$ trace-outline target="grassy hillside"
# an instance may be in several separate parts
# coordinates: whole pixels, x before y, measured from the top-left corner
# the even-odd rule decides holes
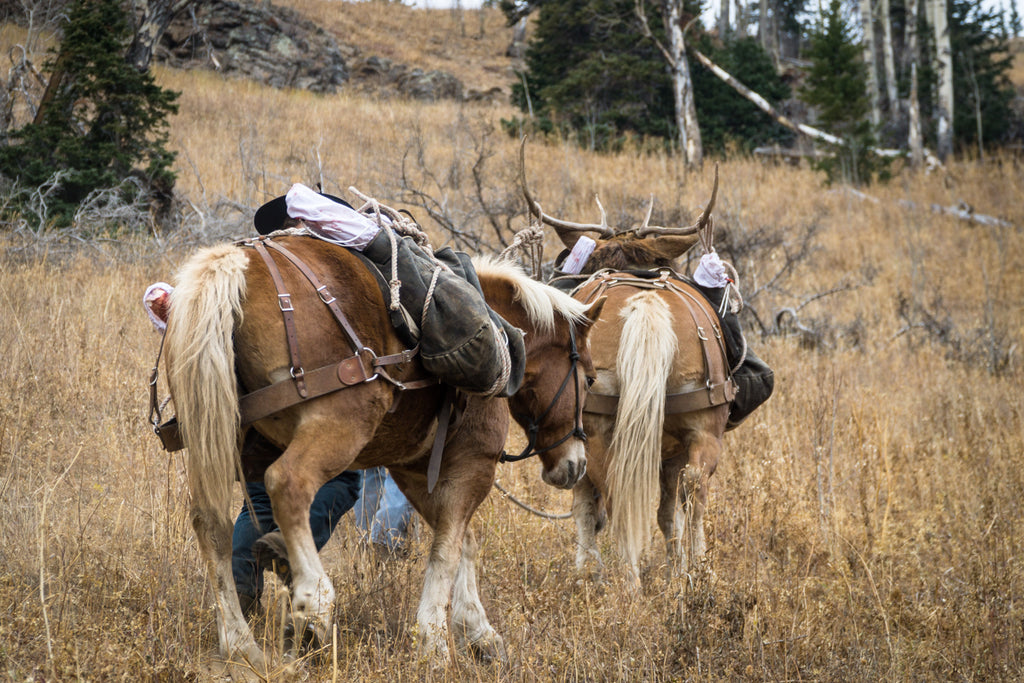
[[[275,680],[448,681],[1019,680],[1024,677],[1024,466],[1024,403],[1020,354],[1024,325],[1024,172],[1018,158],[957,163],[927,175],[899,170],[891,184],[866,189],[871,198],[823,185],[819,173],[730,157],[720,161],[719,248],[739,271],[751,343],[776,371],[776,394],[726,440],[726,452],[710,485],[707,564],[686,583],[663,579],[661,541],[652,528],[642,595],[629,595],[605,538],[606,579],[602,584],[575,570],[572,522],[540,519],[492,493],[474,520],[482,539],[479,588],[491,621],[505,638],[514,662],[506,669],[460,657],[439,669],[418,658],[411,630],[431,532],[423,527],[410,559],[382,566],[361,551],[353,523],[344,519],[322,556],[338,591],[336,655],[281,666]],[[323,181],[326,190],[347,197],[349,185],[418,214],[436,244],[457,240],[446,226],[457,226],[474,250],[495,251],[526,223],[515,177],[519,142],[500,132],[501,107],[450,103],[425,104],[272,90],[209,73],[157,70],[161,84],[183,92],[172,129],[185,227],[175,233],[142,238],[0,235],[0,670],[10,680],[220,680],[212,599],[191,531],[183,459],[161,451],[146,422],[149,371],[159,344],[138,302],[147,283],[170,278],[195,245],[249,234],[252,210],[296,181]],[[526,161],[531,184],[546,212],[576,220],[597,220],[596,193],[614,223],[639,220],[651,192],[656,198],[654,223],[689,224],[710,193],[711,167],[689,172],[674,158],[638,145],[617,155],[598,155],[552,141],[532,140]],[[485,64],[504,39],[460,59],[461,41],[430,42],[451,29],[448,11],[421,17],[399,4],[301,3],[334,17],[341,29],[385,36],[390,50],[436,51],[454,62]],[[535,463],[501,465],[499,481],[535,506],[561,513],[570,497],[541,484]],[[1006,223],[987,227],[933,211],[962,201]],[[257,632],[272,651],[281,631],[273,621]],[[550,260],[559,248],[552,234],[544,252]],[[271,590],[271,612],[283,596]]]

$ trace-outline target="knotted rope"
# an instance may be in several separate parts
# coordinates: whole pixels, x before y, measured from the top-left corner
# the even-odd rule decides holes
[[[512,242],[499,254],[499,259],[511,259],[513,254],[518,251],[524,255],[524,260],[530,261],[528,265],[533,279],[540,281],[542,276],[541,269],[543,254],[544,229],[542,224],[532,220],[530,225],[516,233]]]
[[[719,259],[719,261],[729,275],[723,295],[721,304],[717,311],[720,318],[727,312],[739,313],[743,307],[743,300],[739,288],[739,276],[733,265],[726,261]],[[713,215],[709,215],[706,223],[698,232],[698,237],[702,248],[705,254],[715,253],[713,242],[714,219]],[[746,339],[744,335],[740,335],[742,343],[742,351],[735,365],[731,368],[730,373],[735,373],[745,360],[748,348]]]
[[[392,311],[401,307],[400,296],[401,281],[398,276],[398,239],[396,235],[411,237],[433,262],[434,267],[420,316],[420,328],[425,327],[429,308],[432,302],[435,288],[442,270],[454,275],[448,266],[434,257],[434,251],[427,235],[411,217],[386,205],[350,186],[349,190],[364,203],[357,211],[373,218],[379,227],[387,235],[391,248],[391,278],[389,282],[391,300],[389,306]],[[481,395],[488,397],[496,395],[504,389],[511,375],[511,360],[507,336],[494,322],[490,321],[492,330],[498,351],[501,370],[497,379]]]
[[[418,246],[426,252],[436,266],[421,318],[424,318],[432,295],[434,285],[441,269],[450,270],[442,263],[433,258],[433,250],[428,237],[410,217],[388,206],[382,204],[376,199],[363,194],[354,187],[349,187],[349,191],[365,203],[356,211],[374,218],[378,226],[388,237],[392,251],[391,276],[389,283],[391,299],[389,306],[393,311],[400,307],[400,291],[401,283],[398,277],[397,252],[397,234],[412,237]]]

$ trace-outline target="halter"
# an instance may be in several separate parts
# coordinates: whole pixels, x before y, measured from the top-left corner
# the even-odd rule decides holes
[[[574,325],[570,323],[569,327],[570,335],[570,349],[569,356],[571,363],[570,369],[548,407],[537,417],[531,420],[526,430],[528,442],[523,451],[517,455],[511,455],[503,451],[499,462],[515,462],[548,452],[559,446],[570,438],[575,437],[585,442],[587,437],[582,425],[581,410],[582,405],[578,380],[578,362],[580,357],[578,352]],[[575,399],[575,422],[573,430],[568,433],[554,443],[538,450],[535,445],[540,426],[543,421],[555,406],[565,389],[570,379],[573,380]],[[517,420],[522,416],[516,415]]]

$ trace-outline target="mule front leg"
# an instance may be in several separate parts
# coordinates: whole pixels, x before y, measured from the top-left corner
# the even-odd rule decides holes
[[[589,476],[585,475],[573,489],[572,505],[571,509],[577,532],[576,560],[575,562],[577,570],[583,571],[591,559],[596,563],[596,573],[599,577],[603,569],[603,563],[596,539],[598,524],[598,517],[597,490]]]
[[[508,658],[503,639],[495,630],[489,622],[479,597],[475,566],[479,545],[471,528],[467,528],[463,542],[461,559],[457,570],[452,601],[452,617],[453,629],[461,646],[470,649],[479,657],[485,661],[497,660],[507,664]]]
[[[244,661],[257,672],[265,671],[266,664],[263,652],[258,648],[251,631],[242,613],[235,587],[231,563],[231,545],[233,527],[230,518],[209,509],[193,506],[191,513],[193,526],[202,557],[206,562],[215,600],[220,656],[228,663]]]
[[[422,594],[417,611],[417,627],[421,640],[421,648],[424,654],[446,661],[449,657],[447,620],[446,614],[454,583],[454,579],[461,557],[466,524],[452,523],[447,525],[439,524],[434,530],[434,536],[426,569]]]

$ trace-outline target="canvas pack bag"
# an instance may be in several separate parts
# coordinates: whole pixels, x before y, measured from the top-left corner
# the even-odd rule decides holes
[[[385,296],[392,311],[392,323],[418,344],[424,369],[451,385],[473,393],[509,397],[521,387],[525,371],[525,346],[521,331],[504,320],[486,304],[474,269],[467,255],[445,247],[429,255],[410,237],[400,237],[382,229],[361,252],[385,281],[390,280],[393,263],[397,263],[401,307],[406,310],[400,314],[390,304],[390,294]]]

